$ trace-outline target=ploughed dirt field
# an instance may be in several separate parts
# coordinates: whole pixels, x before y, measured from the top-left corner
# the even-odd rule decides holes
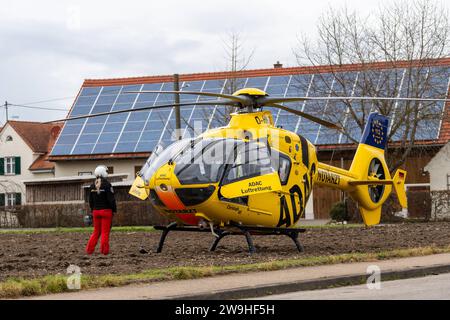
[[[80,267],[83,274],[123,274],[134,273],[150,269],[177,266],[198,266],[243,264],[276,260],[281,259],[360,252],[369,252],[426,246],[450,246],[450,222],[440,222],[438,223],[412,223],[387,225],[370,228],[344,228],[340,227],[330,228],[310,228],[299,237],[305,248],[305,253],[298,253],[291,239],[285,236],[253,236],[257,252],[250,257],[244,235],[224,237],[215,252],[208,251],[214,237],[210,233],[174,232],[168,235],[163,252],[158,254],[153,252],[159,240],[160,232],[113,232],[111,236],[111,255],[104,257],[97,252],[90,257],[84,253],[85,245],[89,237],[88,233],[55,232],[34,234],[16,234],[0,233],[0,281],[13,277],[24,277],[28,278],[52,274],[65,274],[67,266],[74,264]],[[152,249],[149,254],[140,254],[139,249],[142,242],[146,249]]]

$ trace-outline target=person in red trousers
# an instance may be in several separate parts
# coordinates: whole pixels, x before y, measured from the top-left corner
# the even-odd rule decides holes
[[[116,213],[116,203],[113,189],[111,185],[107,180],[108,172],[107,173],[108,168],[102,165],[96,168],[95,171],[96,180],[90,187],[90,191],[89,202],[93,217],[94,230],[87,244],[86,249],[87,254],[92,254],[95,250],[99,237],[101,236],[100,252],[106,256],[109,252],[109,236],[112,224],[113,214]]]

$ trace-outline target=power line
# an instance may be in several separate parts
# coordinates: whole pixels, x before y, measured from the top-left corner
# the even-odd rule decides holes
[[[69,111],[69,109],[57,108],[49,107],[35,106],[23,105],[8,103],[8,106],[12,106],[25,108],[41,110],[58,111]]]
[[[35,101],[32,102],[22,103],[24,105],[30,105],[34,104],[50,102],[66,100],[73,99],[75,98],[75,96],[71,96],[69,97],[53,98],[51,99]]]

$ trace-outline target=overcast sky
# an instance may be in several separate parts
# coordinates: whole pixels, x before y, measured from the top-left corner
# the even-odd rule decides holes
[[[345,5],[366,15],[375,12],[382,0],[317,0],[299,1],[240,0],[206,1],[202,0],[114,1],[91,0],[87,1],[43,0],[36,1],[2,0],[0,7],[0,106],[6,99],[9,103],[26,104],[38,101],[62,98],[68,99],[34,104],[38,106],[47,106],[69,109],[84,79],[220,71],[225,69],[223,40],[230,31],[240,32],[247,48],[255,50],[249,68],[268,68],[278,60],[286,66],[297,65],[291,50],[297,45],[298,36],[305,34],[313,39],[316,31],[315,26],[321,13],[330,6],[337,7]],[[10,107],[9,117],[13,119],[42,121],[65,117],[65,111],[39,111]],[[5,121],[4,108],[0,108],[0,125]]]

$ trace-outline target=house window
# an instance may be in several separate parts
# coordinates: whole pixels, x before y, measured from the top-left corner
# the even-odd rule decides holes
[[[16,172],[16,168],[15,157],[5,157],[5,162],[4,160],[5,166],[5,174],[14,175]]]
[[[107,167],[108,171],[108,174],[114,174],[114,167],[110,166]]]
[[[16,200],[15,193],[7,193],[6,196],[6,201],[5,205],[8,207],[11,207],[16,205]]]
[[[135,165],[134,170],[135,175],[137,175],[137,173],[139,173],[142,168],[142,166],[136,166]]]
[[[90,171],[86,171],[84,172],[78,172],[78,176],[88,176],[92,175],[92,172]]]
[[[6,138],[7,143],[8,142],[13,141],[13,140],[12,136],[8,135]]]

